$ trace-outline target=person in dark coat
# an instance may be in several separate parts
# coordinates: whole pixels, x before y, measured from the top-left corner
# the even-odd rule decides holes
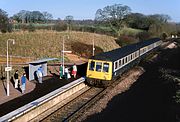
[[[18,80],[19,82],[18,75],[18,71],[17,69],[14,75],[14,79],[15,83],[14,87],[15,85],[15,88],[18,88]]]

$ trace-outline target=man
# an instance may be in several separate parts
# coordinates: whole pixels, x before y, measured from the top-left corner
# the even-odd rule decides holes
[[[18,79],[19,81],[18,76],[18,71],[17,69],[14,75],[15,84],[15,88],[18,88]]]

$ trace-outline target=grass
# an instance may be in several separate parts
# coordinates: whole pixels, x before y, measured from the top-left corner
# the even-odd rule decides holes
[[[124,28],[120,31],[120,35],[134,36],[135,37],[138,33],[143,32],[143,31],[139,29],[128,28]]]
[[[31,32],[22,32],[24,31],[19,32],[0,34],[0,55],[6,55],[6,45],[7,39],[15,39],[15,45],[12,44],[12,42],[9,42],[9,55],[19,56],[30,57],[38,58],[53,57],[60,57],[60,52],[62,49],[63,36],[65,35],[69,35],[69,39],[65,38],[65,50],[71,50],[72,45],[74,42],[78,42],[83,43],[88,45],[92,45],[92,41],[94,38],[95,46],[96,46],[100,48],[104,51],[108,51],[119,47],[114,40],[114,38],[110,36],[95,34],[84,32],[69,32],[71,33],[63,32],[57,32],[53,31],[39,30],[41,31]]]

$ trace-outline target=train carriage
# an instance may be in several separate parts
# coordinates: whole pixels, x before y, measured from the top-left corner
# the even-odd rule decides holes
[[[153,38],[153,39],[142,41],[138,43],[129,45],[124,47],[120,48],[107,52],[102,53],[92,57],[92,58],[89,59],[88,64],[86,76],[87,77],[87,81],[90,85],[94,85],[94,84],[98,85],[101,84],[106,86],[109,82],[110,81],[114,81],[112,80],[116,79],[125,71],[139,62],[141,58],[143,58],[145,55],[146,54],[160,45],[162,41],[158,38]]]

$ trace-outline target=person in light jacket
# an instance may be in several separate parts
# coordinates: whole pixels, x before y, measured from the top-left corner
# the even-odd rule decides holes
[[[64,71],[65,75],[65,79],[68,79],[68,74],[69,72],[67,67],[65,67]]]
[[[23,95],[25,93],[26,85],[26,74],[24,72],[21,78],[21,88]]]
[[[42,83],[42,79],[43,75],[41,71],[40,70],[37,70],[36,74],[37,72],[37,75],[39,84],[40,83]]]

